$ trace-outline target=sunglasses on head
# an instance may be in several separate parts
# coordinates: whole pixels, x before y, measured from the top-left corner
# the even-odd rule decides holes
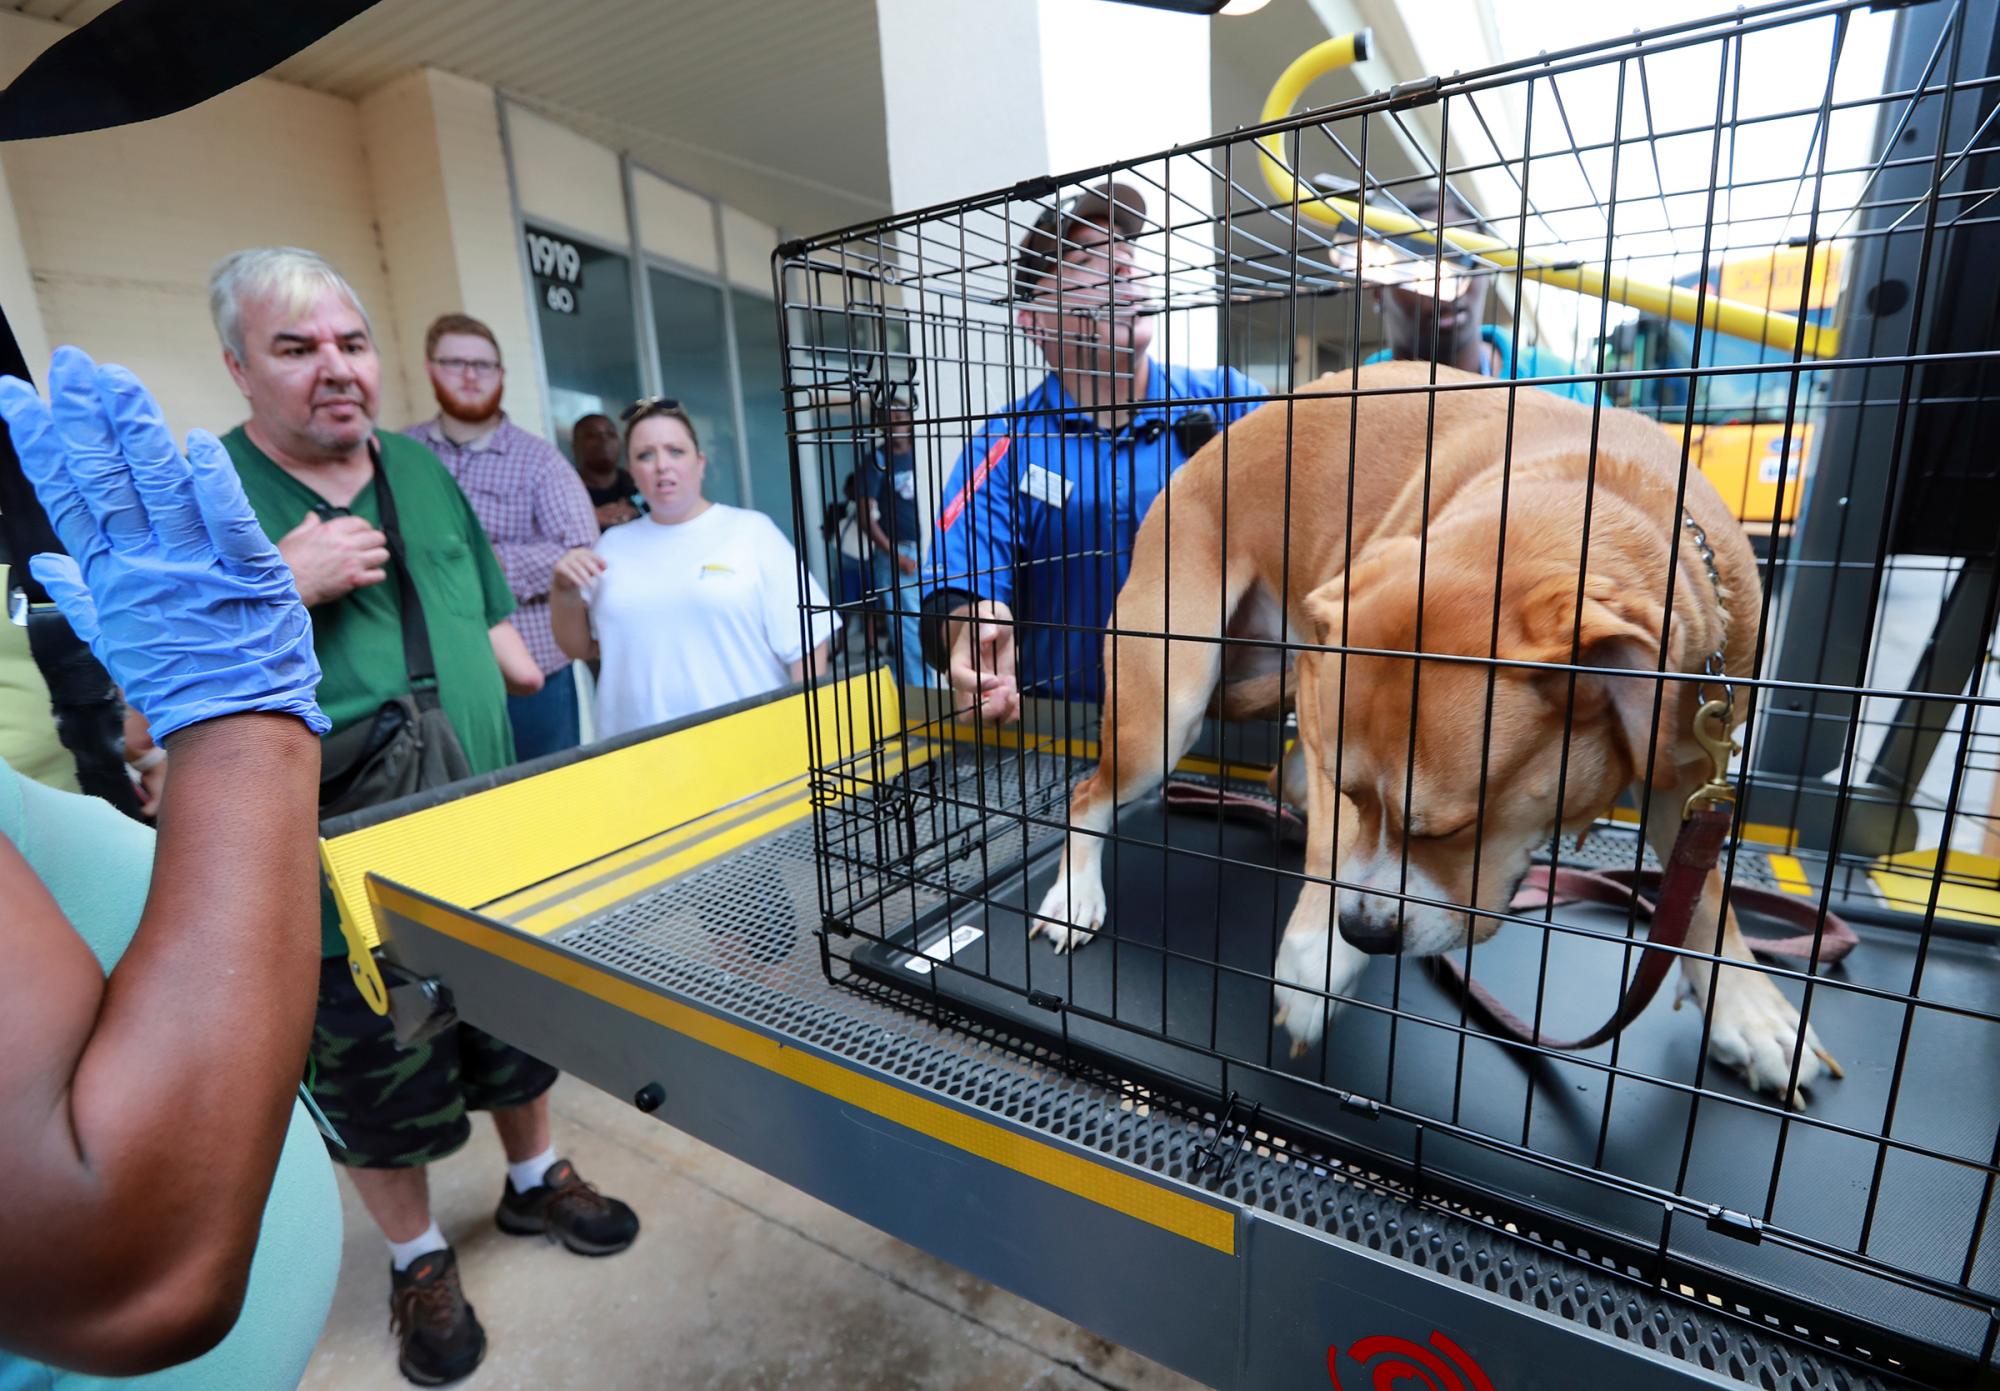
[[[636,400],[622,411],[619,418],[622,423],[629,424],[642,415],[650,413],[684,413],[684,407],[677,399],[661,396],[650,396]]]

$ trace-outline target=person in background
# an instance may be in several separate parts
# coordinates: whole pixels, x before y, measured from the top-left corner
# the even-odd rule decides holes
[[[646,516],[607,530],[594,549],[576,548],[557,561],[552,612],[555,634],[564,651],[577,660],[601,659],[597,714],[600,737],[612,736],[772,691],[821,669],[837,621],[819,584],[803,571],[794,548],[768,515],[712,502],[701,493],[706,463],[690,418],[677,402],[655,397],[638,402],[627,411],[626,461],[650,509]],[[810,649],[803,635],[801,575],[812,611]]]
[[[1387,264],[1382,277],[1368,277],[1378,285],[1377,302],[1388,345],[1363,359],[1363,365],[1394,359],[1432,361],[1484,376],[1505,379],[1569,376],[1577,371],[1572,363],[1557,353],[1533,344],[1518,348],[1506,329],[1486,322],[1493,271],[1473,264],[1465,254],[1448,251],[1440,262],[1435,239],[1416,241],[1407,247],[1418,259]],[[1403,194],[1403,204],[1413,218],[1437,226],[1440,207],[1436,183],[1428,181]],[[1481,222],[1455,193],[1446,192],[1444,231],[1484,231]],[[1587,403],[1593,401],[1594,385],[1587,382],[1550,383],[1542,389]]]
[[[0,758],[17,772],[46,786],[73,793],[79,791],[74,760],[61,741],[52,710],[49,689],[32,652],[26,627],[0,619]],[[9,566],[0,563],[0,596],[10,593]],[[152,806],[154,788],[141,791],[142,811]],[[127,763],[134,762],[128,722]]]
[[[27,1196],[0,1219],[0,1388],[47,1391],[103,1387],[106,1376],[138,1391],[260,1391],[298,1384],[332,1301],[340,1254],[341,1208],[326,1156],[298,1091],[312,1028],[315,967],[310,935],[273,926],[310,920],[317,890],[318,670],[310,622],[284,563],[258,526],[219,442],[197,430],[183,457],[142,384],[67,347],[54,354],[47,405],[24,381],[0,377],[0,416],[69,556],[38,555],[29,563],[64,616],[170,750],[178,771],[153,832],[94,799],[49,789],[0,761],[0,1037],[0,1165]]]
[[[862,492],[859,473],[850,471],[842,481],[842,501],[829,509],[825,528],[827,539],[833,542],[839,565],[836,601],[851,613],[860,614],[859,633],[866,651],[873,653],[878,637],[878,595],[885,589],[886,553],[870,538],[879,531],[875,500]],[[855,632],[850,631],[850,644]]]
[[[582,480],[594,509],[599,532],[637,517],[641,514],[634,500],[638,492],[636,484],[622,463],[623,445],[617,426],[605,415],[593,412],[578,419],[572,429],[572,446],[576,469]]]
[[[249,403],[251,417],[223,440],[261,526],[276,542],[311,613],[322,678],[317,695],[337,735],[411,692],[394,566],[402,565],[424,612],[441,704],[474,775],[514,761],[505,694],[537,690],[542,670],[507,621],[514,600],[471,506],[434,455],[416,439],[375,429],[380,369],[368,316],[350,285],[318,255],[292,248],[262,248],[226,256],[211,275],[210,302],[226,366]],[[583,1255],[608,1255],[632,1244],[639,1224],[629,1206],[598,1194],[552,1146],[547,1093],[558,1073],[539,1060],[463,1023],[407,1050],[397,1044],[390,1021],[373,1013],[351,980],[336,908],[322,889],[319,999],[313,1045],[313,1096],[341,1138],[332,1149],[389,1244],[392,1327],[399,1338],[399,1368],[414,1383],[435,1385],[467,1375],[482,1359],[487,1341],[429,1205],[427,1166],[459,1149],[470,1134],[469,1110],[490,1110],[508,1162],[494,1219],[504,1234],[546,1236]],[[403,530],[403,557],[392,556],[381,527],[384,484]],[[279,936],[306,925],[277,919],[264,929]]]
[[[440,413],[403,432],[427,446],[440,459],[469,502],[495,553],[517,605],[512,620],[542,676],[539,691],[509,695],[508,711],[517,759],[526,760],[576,747],[581,738],[575,677],[549,630],[549,586],[555,560],[572,547],[591,544],[598,533],[588,495],[576,473],[551,443],[516,426],[501,408],[506,376],[496,339],[488,325],[466,314],[443,314],[426,332],[426,365]]]
[[[868,531],[883,560],[882,589],[895,595],[886,617],[892,636],[892,651],[899,675],[907,684],[930,685],[933,677],[922,656],[920,630],[920,589],[916,581],[919,566],[922,525],[917,496],[917,464],[910,408],[893,405],[884,412],[884,439],[863,467],[862,491],[875,504]]]
[[[1024,239],[1014,265],[1017,323],[1046,359],[1050,371],[1037,387],[973,434],[946,482],[921,578],[924,659],[945,673],[963,712],[1003,721],[1018,720],[1023,694],[1092,702],[1102,699],[1103,631],[1130,566],[1131,547],[1142,520],[1173,474],[1206,440],[1262,402],[1264,388],[1237,370],[1173,367],[1150,359],[1153,324],[1149,284],[1131,243],[1147,229],[1144,197],[1131,185],[1108,182],[1045,209]]]

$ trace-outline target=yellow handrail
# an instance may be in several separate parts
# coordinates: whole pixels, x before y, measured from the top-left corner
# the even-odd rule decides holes
[[[1796,346],[1805,356],[1825,358],[1837,355],[1838,329],[1799,320],[1794,316],[1708,293],[1705,298],[1689,287],[1640,279],[1592,265],[1554,265],[1526,256],[1505,241],[1468,229],[1443,228],[1442,240],[1497,267],[1518,270],[1526,278],[1618,302],[1643,311],[1693,325],[1699,300],[1702,320],[1710,330],[1789,352]],[[1326,225],[1361,224],[1378,233],[1436,243],[1440,232],[1431,224],[1386,207],[1368,206],[1335,195],[1302,190],[1283,162],[1281,133],[1259,136],[1260,162],[1267,183],[1281,203],[1295,204],[1302,215]],[[1283,71],[1264,104],[1260,120],[1270,122],[1289,115],[1302,94],[1315,79],[1355,62],[1366,54],[1365,31],[1331,38],[1306,51]]]

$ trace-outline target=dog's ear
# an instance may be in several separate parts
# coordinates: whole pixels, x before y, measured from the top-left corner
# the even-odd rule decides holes
[[[1317,587],[1304,598],[1303,605],[1311,625],[1310,631],[1304,635],[1313,643],[1323,645],[1338,641],[1342,628],[1342,617],[1347,601],[1345,576],[1336,576]]]
[[[1657,773],[1671,775],[1682,730],[1680,716],[1685,684],[1660,678],[1660,617],[1608,582],[1592,577],[1586,580],[1580,611],[1574,579],[1540,583],[1523,602],[1521,617],[1528,630],[1527,659],[1569,665],[1574,641],[1574,665],[1631,674],[1579,673],[1575,679],[1576,720],[1607,717],[1634,779],[1644,777],[1650,757]],[[1539,690],[1558,708],[1566,702],[1570,689],[1568,673],[1549,671],[1534,677]],[[1677,652],[1669,652],[1664,671],[1682,671]]]
[[[1313,640],[1324,645],[1338,643],[1345,627],[1351,626],[1353,614],[1365,603],[1383,598],[1385,585],[1402,576],[1410,579],[1409,603],[1414,604],[1414,580],[1419,564],[1419,539],[1407,536],[1368,543],[1353,558],[1345,573],[1325,582],[1305,598],[1303,607],[1315,626]]]

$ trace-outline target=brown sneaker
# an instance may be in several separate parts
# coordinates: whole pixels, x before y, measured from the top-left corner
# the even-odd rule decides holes
[[[486,1337],[471,1305],[466,1301],[460,1285],[454,1252],[448,1248],[417,1257],[405,1271],[392,1270],[391,1331],[400,1339],[399,1370],[408,1381],[421,1386],[438,1386],[464,1378],[477,1368],[486,1350]]]
[[[561,1158],[544,1173],[542,1184],[518,1194],[510,1182],[503,1182],[503,1193],[496,1212],[496,1222],[502,1232],[522,1236],[543,1235],[578,1254],[597,1257],[622,1252],[634,1242],[640,1225],[637,1216],[626,1203],[603,1195],[578,1175],[570,1161]]]

